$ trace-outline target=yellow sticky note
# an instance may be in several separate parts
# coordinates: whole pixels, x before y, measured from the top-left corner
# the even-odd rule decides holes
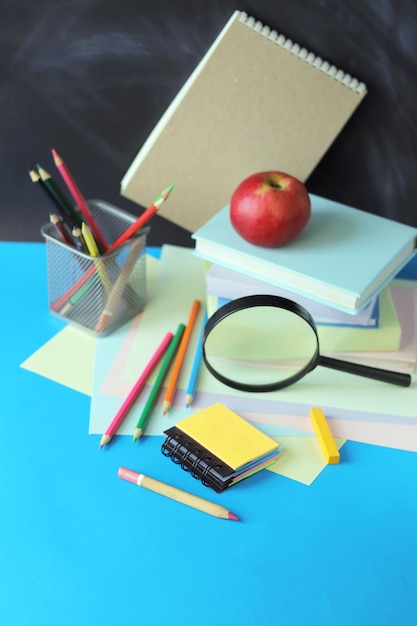
[[[263,433],[221,403],[216,403],[176,423],[176,427],[198,444],[202,446],[232,468],[236,469],[276,449],[278,450],[278,443]]]

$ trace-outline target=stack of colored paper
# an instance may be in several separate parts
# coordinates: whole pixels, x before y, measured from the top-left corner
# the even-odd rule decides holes
[[[221,403],[216,403],[178,422],[172,427],[165,431],[166,439],[162,447],[163,453],[183,468],[191,472],[194,477],[199,479],[206,485],[219,492],[273,464],[279,455],[279,444],[271,438],[260,431]]]

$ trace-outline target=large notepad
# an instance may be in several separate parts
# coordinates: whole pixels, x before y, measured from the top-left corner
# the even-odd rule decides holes
[[[162,451],[166,456],[170,456],[174,462],[181,464],[182,468],[191,472],[194,477],[200,479],[206,485],[219,492],[247,477],[274,463],[279,453],[279,444],[259,430],[221,403],[216,403],[178,422],[172,427],[165,431],[166,439],[162,446]]]
[[[176,183],[175,192],[160,212],[164,217],[191,231],[195,230],[229,201],[236,186],[247,176],[259,171],[276,169],[287,172],[305,181],[335,139],[367,92],[364,84],[242,12],[236,11],[170,105],[145,142],[122,180],[121,194],[143,205],[149,205],[158,191],[172,182]]]
[[[367,305],[413,256],[416,250],[417,229],[413,227],[318,196],[310,194],[312,211],[310,220],[300,235],[287,245],[276,248],[264,248],[250,244],[237,234],[231,224],[229,206],[225,207],[192,235],[196,242],[195,253],[209,261],[249,275],[339,309],[354,313]]]

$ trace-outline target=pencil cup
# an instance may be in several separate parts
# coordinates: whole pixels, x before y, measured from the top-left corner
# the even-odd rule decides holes
[[[110,333],[133,317],[144,308],[146,296],[146,236],[149,231],[149,226],[107,254],[92,256],[62,241],[52,223],[42,226],[41,233],[45,239],[47,255],[48,301],[49,308],[52,314],[66,321],[77,325],[97,336],[103,336]],[[87,202],[95,221],[109,246],[137,219],[128,213],[102,201],[95,200]]]

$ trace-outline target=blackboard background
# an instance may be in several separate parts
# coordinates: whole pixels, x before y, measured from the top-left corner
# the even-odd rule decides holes
[[[417,3],[413,0],[261,0],[237,4],[228,0],[40,0],[1,0],[0,50],[0,240],[41,241],[40,226],[48,219],[49,207],[26,173],[37,162],[55,174],[50,149],[54,146],[66,160],[86,198],[102,198],[138,215],[143,208],[120,197],[120,180],[156,122],[235,9],[241,9],[366,83],[370,92],[307,182],[308,190],[417,227],[417,112]],[[158,216],[154,217],[149,243],[156,246],[167,242],[192,246],[189,234]]]

